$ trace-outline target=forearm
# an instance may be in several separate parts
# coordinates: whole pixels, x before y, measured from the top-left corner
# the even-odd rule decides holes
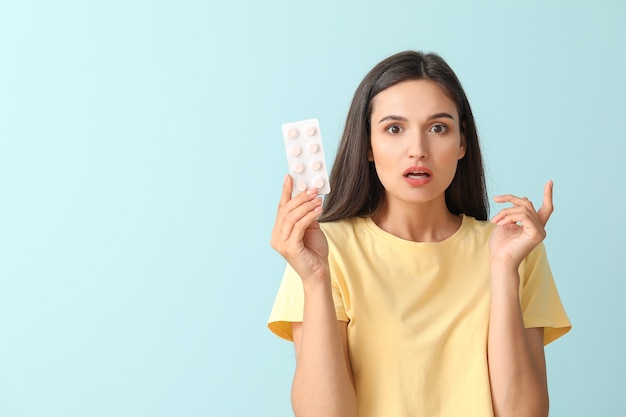
[[[292,403],[294,411],[297,417],[316,416],[338,416],[345,417],[356,416],[356,399],[350,373],[347,366],[333,301],[330,282],[312,284],[305,287],[304,315],[300,341],[297,351],[297,364],[292,389]]]
[[[538,363],[539,359],[533,355],[527,331],[524,326],[519,297],[519,276],[516,270],[491,265],[491,300],[488,345],[488,358],[492,397],[495,415],[499,417],[521,416],[538,417],[548,415],[548,398],[545,373],[545,364]]]

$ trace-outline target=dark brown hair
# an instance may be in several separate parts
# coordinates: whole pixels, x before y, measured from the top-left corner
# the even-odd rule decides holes
[[[465,214],[480,220],[486,220],[488,216],[488,203],[483,166],[476,127],[470,105],[460,82],[448,64],[437,54],[406,51],[391,56],[379,63],[367,74],[358,87],[349,110],[344,130],[330,175],[331,192],[325,198],[324,209],[319,221],[333,221],[355,216],[369,217],[380,207],[384,197],[384,189],[377,175],[373,162],[368,161],[368,151],[370,147],[370,120],[372,109],[372,99],[380,92],[403,81],[424,79],[436,82],[456,105],[465,139],[466,153],[459,163],[453,180],[445,193],[447,208],[454,214]]]

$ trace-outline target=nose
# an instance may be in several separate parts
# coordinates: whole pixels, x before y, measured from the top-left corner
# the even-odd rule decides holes
[[[409,138],[409,142],[407,151],[409,158],[421,159],[427,159],[429,154],[428,149],[428,145],[426,136],[420,132],[416,133],[418,134],[413,135]]]

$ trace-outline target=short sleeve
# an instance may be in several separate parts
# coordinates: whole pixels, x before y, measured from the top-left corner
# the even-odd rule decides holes
[[[521,304],[524,323],[526,328],[544,327],[544,346],[562,336],[571,329],[571,325],[561,301],[547,258],[545,245],[542,243],[532,251],[520,267],[521,287]]]
[[[293,341],[291,326],[292,322],[303,322],[304,292],[302,282],[299,276],[291,266],[287,265],[268,320],[268,328],[275,334],[280,337],[289,341]],[[332,295],[338,320],[344,321],[348,321],[341,292],[331,274],[332,282]]]

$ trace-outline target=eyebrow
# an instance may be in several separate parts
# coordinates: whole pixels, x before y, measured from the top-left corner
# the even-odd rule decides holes
[[[389,120],[394,121],[403,121],[405,122],[409,120],[405,117],[396,115],[388,115],[379,120],[379,124]],[[429,116],[427,120],[431,120],[441,118],[448,118],[454,120],[456,119],[450,114],[445,112],[439,112],[441,113],[436,113],[430,116]]]

